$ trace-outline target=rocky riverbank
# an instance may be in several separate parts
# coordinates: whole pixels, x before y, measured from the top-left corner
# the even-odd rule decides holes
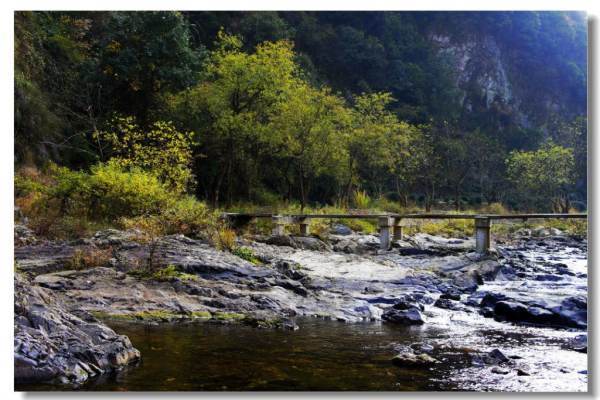
[[[587,288],[585,270],[577,272],[558,261],[530,259],[527,254],[550,253],[552,248],[586,252],[586,241],[559,235],[535,239],[527,236],[500,247],[498,253],[482,258],[472,252],[472,240],[448,239],[422,234],[418,234],[396,243],[391,251],[379,251],[377,237],[340,229],[325,242],[315,237],[254,237],[240,240],[238,246],[251,250],[254,259],[250,261],[216,249],[205,242],[177,235],[160,238],[152,245],[136,242],[135,233],[112,230],[101,231],[92,237],[71,242],[49,242],[35,239],[24,227],[15,230],[20,246],[15,249],[17,269],[15,304],[21,304],[15,311],[15,360],[19,378],[41,381],[54,380],[76,382],[135,360],[140,356],[125,337],[120,337],[99,321],[112,319],[150,323],[173,321],[239,322],[262,328],[297,329],[294,316],[313,316],[351,322],[372,321],[403,325],[435,324],[443,313],[476,314],[510,324],[582,330],[587,328]],[[140,260],[147,260],[152,251],[161,266],[168,266],[174,273],[162,276],[139,275]],[[40,349],[32,355],[27,346],[36,340],[50,334],[61,352]],[[103,254],[98,265],[83,268],[77,260],[91,254]],[[53,324],[36,322],[39,298],[43,298],[48,318]],[[409,362],[418,354],[408,355],[404,352],[394,363]],[[93,345],[95,359],[81,350]],[[583,352],[581,339],[572,347]],[[39,366],[50,365],[51,372]],[[40,364],[40,357],[51,361]]]

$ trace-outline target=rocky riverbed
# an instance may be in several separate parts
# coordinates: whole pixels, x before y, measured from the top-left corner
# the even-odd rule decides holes
[[[395,368],[435,368],[460,353],[460,368],[451,369],[447,376],[463,389],[483,389],[468,382],[476,375],[479,382],[490,382],[483,390],[541,390],[546,379],[564,379],[566,391],[587,389],[587,241],[549,232],[542,238],[523,236],[498,246],[497,253],[482,258],[474,253],[472,240],[448,239],[419,233],[395,244],[391,251],[379,251],[377,236],[359,234],[340,228],[325,242],[313,237],[254,237],[240,240],[238,245],[253,250],[257,264],[214,248],[208,243],[178,235],[159,238],[153,251],[161,265],[171,265],[182,274],[155,279],[134,274],[141,261],[148,259],[150,245],[135,241],[135,232],[101,231],[92,237],[71,242],[50,242],[38,240],[23,227],[18,227],[16,240],[15,361],[17,382],[55,381],[77,383],[135,361],[140,355],[130,342],[103,324],[112,321],[158,324],[174,322],[239,323],[258,328],[296,330],[302,317],[314,317],[351,323],[366,322],[431,330],[437,334],[420,343],[392,345],[388,362]],[[92,251],[109,253],[103,265],[73,270],[73,258]],[[516,359],[515,340],[522,348],[523,358]],[[562,362],[567,354],[571,361]]]

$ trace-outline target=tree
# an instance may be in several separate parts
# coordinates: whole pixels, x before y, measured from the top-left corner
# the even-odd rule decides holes
[[[193,85],[198,79],[200,65],[205,55],[204,48],[192,49],[190,42],[190,36],[188,24],[181,13],[169,11],[150,11],[146,12],[111,12],[98,16],[94,46],[98,54],[97,70],[102,72],[94,78],[103,86],[106,98],[116,110],[124,114],[136,116],[143,125],[147,122],[150,111],[156,109],[162,94],[181,90]]]
[[[555,144],[550,141],[535,151],[512,151],[507,160],[508,176],[515,186],[517,192],[527,191],[529,203],[546,204],[550,203],[553,212],[568,212],[570,207],[568,194],[573,185],[575,170],[575,162],[573,150]]]
[[[275,114],[269,131],[276,135],[281,156],[284,162],[291,166],[290,171],[296,178],[287,177],[288,182],[296,182],[299,187],[301,206],[301,211],[305,209],[314,180],[318,177],[324,175],[334,176],[339,175],[341,166],[346,164],[346,150],[344,144],[345,135],[349,121],[349,113],[342,99],[334,95],[326,88],[320,89],[312,87],[304,82],[298,82],[293,91],[294,95],[285,102],[280,103]]]
[[[236,176],[241,184],[248,183],[250,172],[259,168],[260,155],[264,151],[264,147],[271,139],[266,130],[269,121],[274,114],[277,105],[289,97],[291,88],[297,80],[298,68],[294,61],[293,45],[289,41],[267,42],[258,45],[254,53],[248,54],[242,50],[241,38],[219,31],[217,47],[211,54],[199,84],[171,99],[171,111],[180,122],[190,127],[200,135],[201,150],[212,157],[206,161],[213,164],[204,171],[207,188],[214,205],[219,205],[223,186],[225,187],[227,203],[231,204],[233,198]]]
[[[93,134],[99,145],[99,155],[112,159],[115,164],[125,168],[138,167],[156,174],[169,188],[177,193],[183,193],[193,181],[193,176],[190,168],[192,159],[191,142],[192,132],[179,132],[170,122],[158,121],[151,124],[149,129],[144,130],[139,127],[133,117],[114,117],[108,128]]]
[[[359,185],[368,188],[378,196],[383,195],[383,188],[391,173],[395,171],[402,159],[407,156],[408,144],[413,127],[406,123],[399,121],[395,114],[387,109],[393,100],[390,93],[363,94],[354,98],[355,105],[352,114],[352,130],[348,138],[347,146],[349,154],[348,165],[348,180],[346,186],[346,199],[350,198],[354,186]]]

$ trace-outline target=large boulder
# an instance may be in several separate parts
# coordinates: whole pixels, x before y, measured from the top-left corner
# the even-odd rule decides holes
[[[25,225],[15,224],[14,229],[14,240],[15,246],[22,246],[36,244],[37,240],[34,233],[28,228]]]
[[[98,322],[91,316],[87,321],[66,311],[59,303],[56,297],[46,289],[35,286],[17,274],[15,278],[14,357],[15,383],[34,382],[47,382],[80,383],[96,375],[120,368],[140,358],[140,352],[133,347],[129,339],[125,336],[116,334],[113,330]]]
[[[330,229],[330,233],[336,235],[343,235],[341,236],[349,235],[353,234],[353,232],[350,228],[345,225],[338,223],[333,223]]]
[[[583,296],[572,296],[574,297],[569,297],[563,300],[559,306],[552,308],[552,311],[560,316],[562,324],[572,327],[581,328],[587,328],[587,299]]]
[[[420,309],[416,307],[412,307],[405,309],[397,309],[393,307],[386,310],[382,315],[382,320],[388,322],[406,325],[421,325],[425,323],[425,321]]]

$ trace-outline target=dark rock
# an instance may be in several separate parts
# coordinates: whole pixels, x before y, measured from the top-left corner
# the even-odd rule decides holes
[[[388,322],[409,325],[421,325],[425,322],[423,317],[419,309],[415,307],[410,307],[412,308],[401,310],[391,308],[385,311],[382,316],[383,320]]]
[[[520,376],[529,376],[531,375],[529,371],[525,368],[518,368],[517,371],[517,375]]]
[[[521,303],[508,301],[500,301],[495,304],[494,309],[494,314],[508,321],[517,322],[533,322],[534,316],[530,312],[527,306]]]
[[[333,250],[337,252],[341,252],[349,254],[359,254],[364,253],[367,249],[361,248],[356,241],[348,240],[342,240],[333,245]]]
[[[583,353],[587,353],[587,334],[583,334],[575,337],[570,340],[565,345],[561,346],[566,349],[572,350]]]
[[[509,362],[510,361],[508,357],[502,353],[499,349],[494,349],[487,354],[483,356],[483,360],[485,364],[492,365],[501,365]]]
[[[562,324],[572,327],[581,328],[587,328],[587,299],[583,296],[575,296],[567,298],[561,302],[560,306],[552,308],[552,311],[560,316]]]
[[[470,310],[462,304],[456,301],[448,299],[449,298],[442,298],[440,297],[439,299],[435,301],[434,306],[439,308],[451,310],[456,311],[462,311],[469,312],[472,310]]]
[[[281,325],[282,329],[294,331],[299,330],[299,326],[292,321],[290,320],[285,320],[287,321],[283,321]]]
[[[92,243],[100,247],[112,245],[121,245],[134,239],[141,234],[136,230],[123,231],[115,229],[104,229],[106,230],[98,231],[91,239]]]
[[[460,301],[461,297],[461,291],[451,289],[440,295],[440,299],[448,299],[453,300]]]
[[[416,354],[425,353],[430,353],[434,350],[433,346],[429,344],[419,343],[414,343],[410,345],[410,346]]]
[[[327,252],[332,250],[330,245],[315,237],[307,237],[300,236],[292,238],[294,241],[297,247],[302,249],[316,251]]]
[[[493,367],[491,370],[492,373],[504,375],[508,374],[510,372],[508,369],[497,367]]]
[[[330,229],[330,233],[336,235],[350,235],[354,233],[350,228],[342,224],[336,223],[332,224],[332,225]]]
[[[486,293],[482,299],[480,303],[481,308],[482,307],[491,307],[493,308],[496,304],[496,303],[500,301],[506,300],[509,298],[508,297],[502,294],[494,293]]]
[[[37,239],[34,233],[30,229],[23,225],[15,224],[14,229],[14,245],[19,246],[32,245],[37,243]]]
[[[268,238],[265,243],[270,245],[281,246],[286,246],[294,248],[298,248],[298,246],[294,239],[291,236],[287,235],[276,235]]]
[[[301,272],[301,267],[299,264],[284,260],[279,260],[274,264],[274,268],[283,274],[291,279],[296,280],[300,280],[307,277],[306,273]]]
[[[493,308],[489,307],[483,307],[482,309],[481,307],[480,314],[483,316],[487,318],[491,318],[494,316],[494,312]]]

